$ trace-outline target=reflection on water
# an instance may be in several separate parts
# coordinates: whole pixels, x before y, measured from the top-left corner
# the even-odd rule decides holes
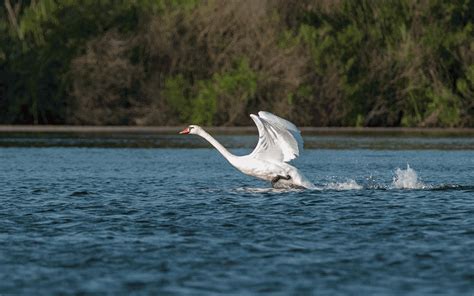
[[[117,147],[140,148],[206,148],[210,146],[205,140],[196,136],[186,136],[174,134],[138,133],[0,133],[0,147]],[[328,134],[316,135],[303,133],[306,149],[371,149],[392,150],[415,149],[460,149],[467,150],[474,149],[474,137],[470,135],[446,135],[436,136],[411,135],[400,134],[396,137],[392,134],[376,134],[370,135],[346,134],[336,135]],[[215,138],[228,148],[245,148],[250,149],[256,146],[258,138],[256,134],[234,135],[216,134]]]

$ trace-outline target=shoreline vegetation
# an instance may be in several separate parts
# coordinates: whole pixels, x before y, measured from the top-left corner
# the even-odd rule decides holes
[[[444,1],[303,0],[299,1],[275,0],[206,1],[202,0],[90,1],[55,0],[25,1],[4,0],[0,8],[0,124],[55,124],[80,125],[175,126],[191,123],[207,126],[244,126],[249,124],[248,114],[263,110],[274,113],[300,126],[396,127],[474,127],[474,0]]]

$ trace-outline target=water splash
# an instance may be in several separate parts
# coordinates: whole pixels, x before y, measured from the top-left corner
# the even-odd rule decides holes
[[[345,182],[335,182],[326,184],[325,189],[336,190],[358,190],[363,189],[363,186],[359,185],[355,180],[351,179],[350,179]]]
[[[395,175],[393,178],[392,187],[396,189],[425,189],[430,188],[418,179],[418,176],[415,170],[413,170],[407,163],[407,167],[406,170],[405,170],[398,168],[395,171]]]
[[[232,191],[237,193],[241,192],[250,193],[280,193],[295,192],[299,192],[303,190],[304,189],[288,188],[276,188],[268,187],[264,188],[252,187],[240,187],[233,190]]]

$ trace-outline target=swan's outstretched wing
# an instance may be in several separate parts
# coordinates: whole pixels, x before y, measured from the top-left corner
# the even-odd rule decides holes
[[[259,140],[255,149],[251,154],[252,157],[272,161],[280,161],[287,162],[296,158],[303,149],[303,140],[297,127],[290,122],[268,112],[260,111],[257,116],[253,114],[250,115],[256,124],[259,132]]]

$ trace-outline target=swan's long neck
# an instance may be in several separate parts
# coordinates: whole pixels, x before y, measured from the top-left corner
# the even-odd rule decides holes
[[[205,139],[221,153],[230,163],[233,163],[233,161],[236,156],[231,153],[221,144],[214,138],[209,134],[205,131],[203,130],[198,134]]]

